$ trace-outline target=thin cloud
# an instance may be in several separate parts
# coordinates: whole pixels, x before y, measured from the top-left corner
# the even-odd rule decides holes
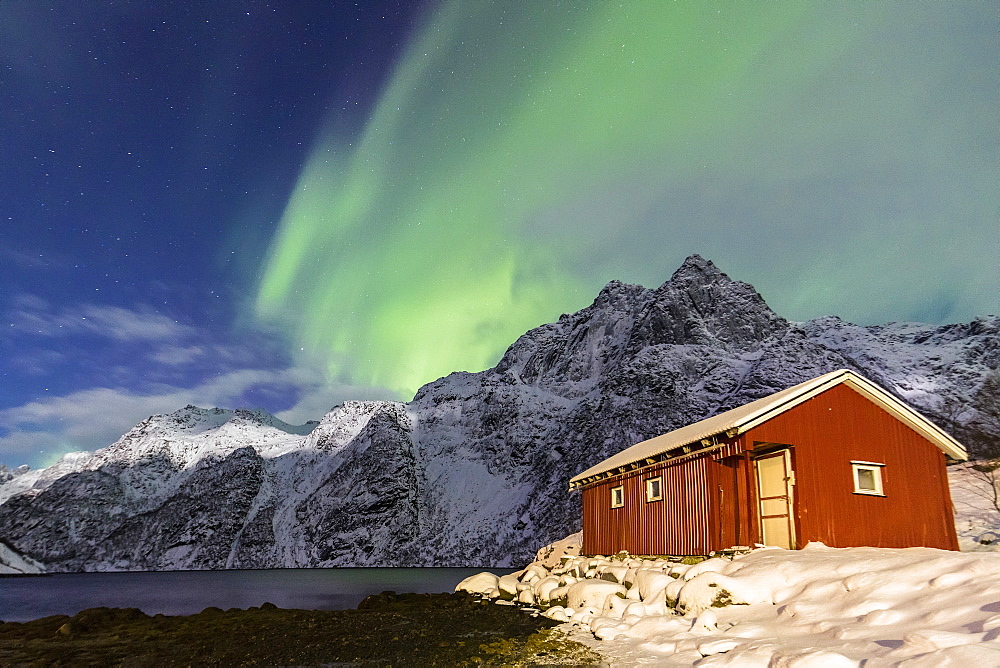
[[[20,352],[10,357],[8,361],[12,368],[28,376],[43,376],[50,373],[55,369],[66,363],[67,355],[61,351],[51,350],[33,350]]]
[[[55,309],[43,299],[30,295],[22,295],[15,303],[15,308],[10,315],[11,325],[21,333],[33,333],[44,336],[61,336],[84,333],[124,342],[147,341],[180,340],[193,335],[195,330],[149,308],[144,306],[132,309],[115,306],[89,304],[76,307]]]
[[[199,345],[181,346],[168,344],[162,346],[150,354],[150,359],[161,364],[172,367],[184,366],[190,364],[203,357],[206,351],[204,347]]]
[[[18,406],[0,410],[0,422],[7,432],[0,437],[0,463],[15,466],[26,463],[34,467],[49,465],[66,452],[94,450],[111,444],[136,424],[151,415],[169,413],[189,404],[205,407],[238,408],[245,396],[257,390],[299,398],[295,406],[277,414],[282,419],[295,423],[320,419],[333,405],[351,398],[386,398],[387,394],[363,388],[328,384],[322,373],[312,368],[291,367],[282,369],[239,369],[218,375],[192,388],[162,386],[147,394],[119,388],[98,387],[33,401]]]
[[[0,245],[0,259],[22,269],[32,269],[45,268],[49,269],[70,267],[71,263],[67,257],[50,251],[46,253],[29,252]]]

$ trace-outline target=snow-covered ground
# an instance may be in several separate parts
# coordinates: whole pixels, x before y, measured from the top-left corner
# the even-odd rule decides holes
[[[768,547],[733,557],[716,557],[693,565],[664,559],[579,556],[579,533],[539,552],[539,559],[521,571],[503,576],[482,573],[461,583],[457,588],[497,599],[513,599],[561,622],[569,637],[593,648],[613,665],[784,667],[901,666],[937,668],[944,666],[1000,666],[1000,517],[984,478],[963,464],[949,470],[962,553],[932,549],[830,548],[816,542],[797,552]]]
[[[829,548],[817,543],[796,552],[767,547],[732,559],[715,558],[693,565],[656,560],[573,557],[551,571],[536,563],[516,574],[493,579],[478,575],[459,586],[494,597],[514,594],[522,603],[546,608],[543,615],[568,622],[563,625],[570,638],[591,646],[614,665],[709,666],[832,666],[1000,666],[1000,554],[951,552],[927,548]]]

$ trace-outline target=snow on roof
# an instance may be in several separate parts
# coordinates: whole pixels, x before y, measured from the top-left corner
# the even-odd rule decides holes
[[[638,462],[724,433],[741,434],[841,383],[847,385],[884,409],[938,447],[950,457],[957,460],[969,459],[965,448],[949,435],[915,410],[864,377],[847,369],[840,369],[717,415],[631,446],[572,478],[569,483],[571,487],[578,486],[587,478]]]

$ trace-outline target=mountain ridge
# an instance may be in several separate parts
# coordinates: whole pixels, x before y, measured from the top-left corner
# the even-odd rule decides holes
[[[187,408],[143,421],[110,447],[68,461],[57,473],[23,473],[0,485],[0,537],[53,571],[404,565],[512,565],[530,558],[540,546],[579,530],[579,496],[565,491],[568,478],[632,444],[842,367],[860,372],[947,427],[959,424],[951,406],[967,402],[988,371],[1000,365],[1000,319],[937,327],[910,323],[860,327],[831,316],[794,324],[774,312],[751,285],[732,279],[701,256],[691,256],[657,289],[610,281],[586,308],[530,330],[513,342],[494,367],[477,373],[457,372],[423,385],[410,402],[354,401],[337,405],[317,423],[295,427],[258,412]]]

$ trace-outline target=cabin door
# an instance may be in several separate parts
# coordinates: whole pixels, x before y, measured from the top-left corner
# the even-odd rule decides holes
[[[785,449],[778,452],[760,457],[755,460],[759,504],[761,540],[765,545],[793,549],[795,545],[794,525],[792,513],[792,495],[793,475],[789,450]]]

